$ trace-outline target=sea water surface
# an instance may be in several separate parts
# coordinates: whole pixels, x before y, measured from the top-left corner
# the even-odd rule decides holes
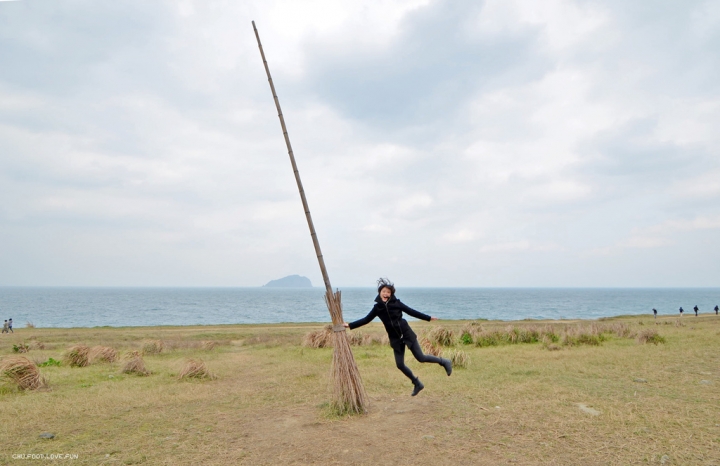
[[[278,288],[108,288],[28,287],[0,287],[0,320],[13,318],[15,328],[24,327],[28,321],[39,327],[73,327],[237,324],[295,322],[327,322],[330,318],[324,302],[324,288],[282,289]],[[702,313],[709,313],[720,301],[720,288],[607,288],[401,288],[396,294],[407,306],[442,319],[482,319],[501,320],[542,319],[589,319],[630,314],[652,314],[652,308],[658,309],[659,313],[677,315],[680,305],[688,315],[695,313],[691,310],[696,304]],[[367,315],[378,292],[371,288],[344,288],[341,293],[345,321],[351,321]]]

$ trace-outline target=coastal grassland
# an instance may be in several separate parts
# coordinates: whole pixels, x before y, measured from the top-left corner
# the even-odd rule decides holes
[[[395,367],[391,349],[384,344],[352,347],[371,401],[369,415],[338,418],[329,412],[331,347],[314,349],[301,346],[305,334],[324,324],[299,324],[169,327],[64,329],[21,329],[0,339],[0,357],[14,355],[13,346],[25,342],[32,349],[24,355],[40,363],[52,358],[60,361],[67,348],[77,344],[113,347],[121,359],[74,368],[65,363],[40,368],[50,387],[48,391],[20,391],[6,383],[0,389],[0,464],[16,464],[12,454],[68,453],[80,456],[72,464],[528,464],[720,464],[720,317],[709,315],[685,316],[680,326],[676,317],[631,316],[597,321],[564,321],[480,322],[487,333],[549,325],[558,330],[597,324],[626,324],[633,333],[654,327],[666,343],[641,345],[636,339],[609,335],[598,345],[560,346],[552,352],[542,342],[485,346],[457,343],[466,321],[414,322],[410,323],[421,337],[440,325],[455,334],[455,350],[465,351],[470,359],[467,369],[457,368],[449,379],[439,366],[416,363],[408,352],[407,363],[427,387],[416,397],[410,398],[411,385]],[[163,351],[142,355],[150,376],[121,374],[122,356],[141,349],[148,341],[163,341]],[[177,378],[188,359],[202,360],[216,377],[213,381]],[[382,325],[375,323],[363,328],[364,333],[382,335]],[[37,438],[43,431],[57,435],[52,441]]]

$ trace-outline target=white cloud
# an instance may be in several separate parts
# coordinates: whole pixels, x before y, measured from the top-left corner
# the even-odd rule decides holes
[[[651,3],[491,0],[484,3],[413,0],[362,2],[183,2],[156,3],[59,3],[40,10],[30,2],[0,8],[3,67],[0,71],[0,240],[0,284],[256,285],[293,272],[321,282],[288,158],[249,20],[257,22],[283,108],[310,207],[335,285],[364,285],[379,275],[391,275],[409,285],[518,286],[594,286],[709,283],[720,249],[710,238],[720,226],[718,135],[720,116],[717,51],[720,10],[710,2],[653,6],[651,15],[642,10]],[[649,260],[667,264],[668,276],[642,275]],[[687,256],[700,257],[689,272],[680,266]]]

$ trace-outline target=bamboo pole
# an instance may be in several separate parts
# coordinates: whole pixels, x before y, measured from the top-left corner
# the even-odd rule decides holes
[[[299,173],[283,115],[255,22],[251,21],[277,111],[295,178],[318,261],[326,289],[325,300],[333,323],[334,347],[332,370],[334,385],[334,406],[340,413],[366,413],[368,400],[359,372],[350,347],[343,323],[341,299],[341,291],[333,293],[329,278]]]

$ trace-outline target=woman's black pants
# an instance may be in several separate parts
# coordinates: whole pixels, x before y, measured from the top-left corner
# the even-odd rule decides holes
[[[413,381],[417,380],[411,370],[406,366],[404,361],[405,345],[401,344],[393,347],[394,355],[397,368]],[[436,363],[440,364],[442,362],[441,358],[430,355],[423,354],[422,350],[418,341],[416,339],[412,344],[408,346],[416,360],[422,363]]]

